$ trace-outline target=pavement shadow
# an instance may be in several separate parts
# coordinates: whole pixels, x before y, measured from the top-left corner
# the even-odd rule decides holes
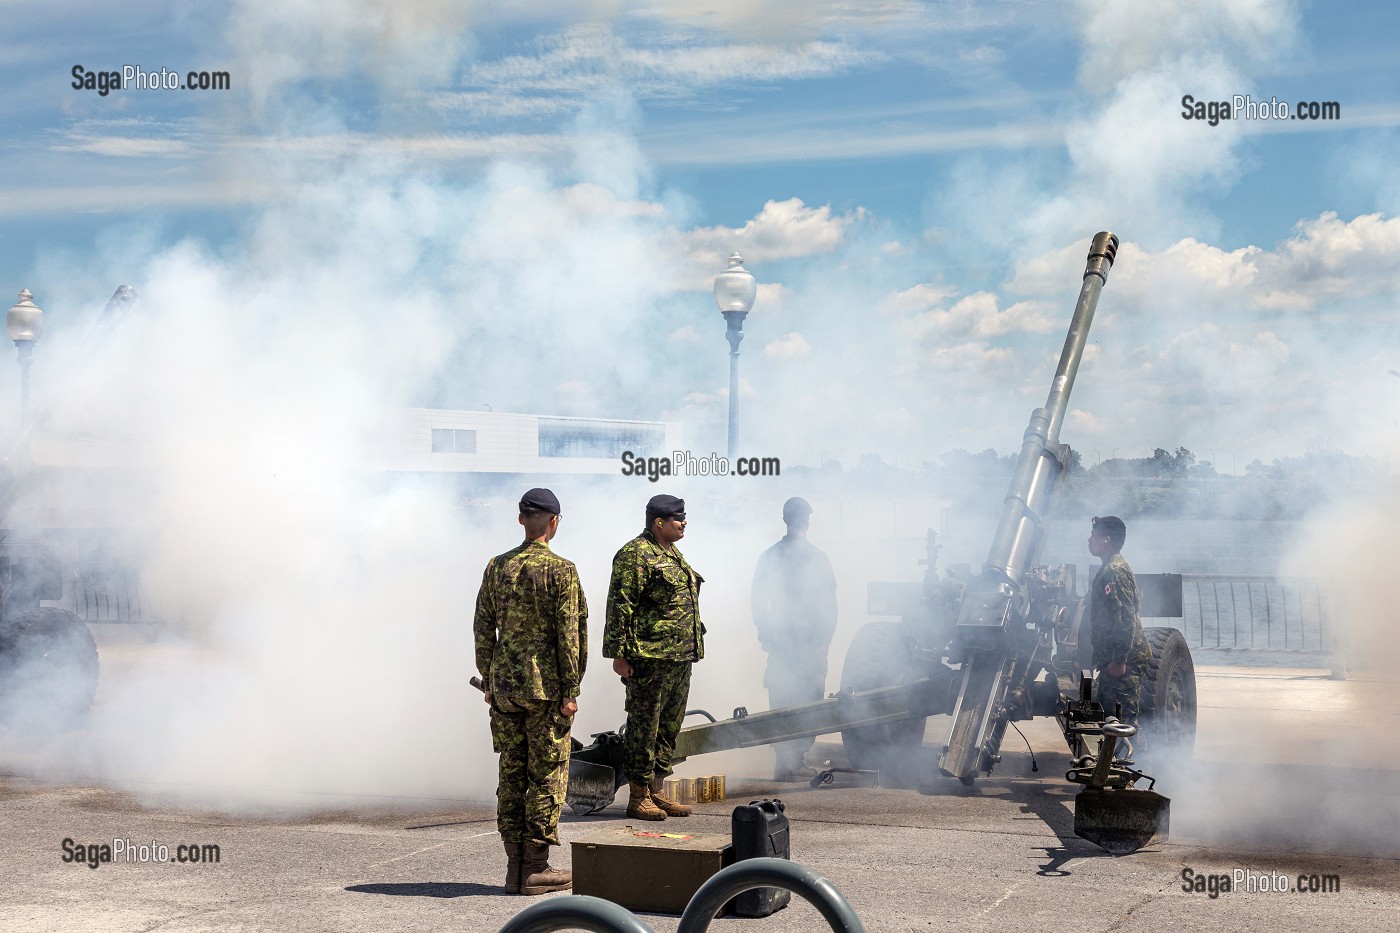
[[[451,827],[490,824],[495,825],[495,817],[488,819],[466,819],[441,822],[408,825],[403,828],[407,830],[416,830]]]
[[[1035,847],[1044,854],[1044,861],[1037,867],[1036,874],[1043,877],[1070,877],[1075,873],[1066,866],[1072,861],[1115,857],[1093,843],[1078,837],[1074,832],[1073,799],[1078,789],[1065,786],[1030,786],[1012,796],[1022,812],[1040,820],[1055,834],[1060,844],[1056,846]]]
[[[914,787],[924,796],[962,797],[997,796],[1016,804],[1021,813],[1042,823],[1058,838],[1059,846],[1039,847],[1037,874],[1046,877],[1070,877],[1074,872],[1066,865],[1077,860],[1114,857],[1094,844],[1077,836],[1074,831],[1073,799],[1079,788],[1063,781],[1062,776],[1071,763],[1070,755],[1056,751],[1037,752],[1037,771],[1031,772],[1029,755],[1010,752],[997,775],[981,778],[969,787],[953,779],[939,777],[930,781],[928,774],[937,775],[937,750],[925,747],[906,751],[898,758],[882,762],[881,785],[889,787]]]
[[[515,895],[506,895],[501,886],[462,882],[422,882],[420,883],[374,883],[348,886],[344,890],[353,893],[414,897],[453,898],[489,895],[506,897]]]
[[[625,807],[620,807],[615,802],[609,804],[605,809],[585,814],[573,813],[566,809],[560,814],[560,824],[580,823],[585,824],[607,822],[616,822],[621,818],[625,818]]]
[[[1044,847],[1040,849],[1045,855],[1045,861],[1037,867],[1036,874],[1043,877],[1072,877],[1074,872],[1064,866],[1072,861],[1089,859],[1114,858],[1111,854],[1096,847],[1091,844],[1076,838],[1077,845],[1072,849],[1063,845],[1059,847]]]

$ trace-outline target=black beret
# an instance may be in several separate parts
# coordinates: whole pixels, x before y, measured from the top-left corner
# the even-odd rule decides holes
[[[791,497],[783,504],[783,521],[788,524],[805,521],[812,515],[813,509],[808,501],[800,497]]]
[[[648,502],[646,508],[646,515],[648,519],[670,517],[684,513],[685,509],[684,499],[666,494],[661,494],[651,498]]]
[[[537,487],[529,490],[523,495],[519,503],[520,510],[524,513],[543,511],[557,515],[561,513],[560,503],[552,490]]]
[[[1126,534],[1126,528],[1125,524],[1121,518],[1114,516],[1107,516],[1105,517],[1094,517],[1092,520],[1093,527],[1097,530],[1102,529],[1103,531],[1111,534],[1115,533],[1121,535]]]

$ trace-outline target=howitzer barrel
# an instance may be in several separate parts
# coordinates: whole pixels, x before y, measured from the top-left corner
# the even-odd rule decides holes
[[[1017,585],[1021,575],[1035,562],[1041,541],[1042,519],[1052,499],[1060,473],[1068,466],[1062,459],[1059,436],[1102,287],[1116,255],[1119,239],[1111,233],[1101,231],[1092,241],[1078,301],[1045,405],[1033,412],[1023,440],[1023,446],[998,529],[984,567]]]
[[[938,765],[943,773],[970,784],[980,770],[989,770],[995,762],[1010,713],[1006,700],[1009,691],[1033,676],[1032,654],[1012,643],[1029,610],[1026,575],[1039,559],[1046,535],[1045,521],[1068,464],[1069,450],[1059,444],[1059,434],[1098,300],[1120,241],[1111,233],[1101,232],[1093,239],[1076,308],[1045,406],[1032,413],[998,528],[982,573],[964,597],[958,617],[955,651],[961,664],[961,680],[953,711],[953,723]]]

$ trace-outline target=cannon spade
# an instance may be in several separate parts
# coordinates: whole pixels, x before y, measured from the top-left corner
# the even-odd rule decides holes
[[[587,747],[575,738],[569,764],[568,783],[565,800],[573,812],[579,815],[585,815],[603,810],[613,802],[619,788],[628,782],[622,766],[622,738],[618,733],[606,732],[593,736],[593,740]]]
[[[1060,716],[1067,742],[1077,757],[1066,775],[1066,780],[1084,785],[1074,800],[1074,830],[1076,835],[1094,843],[1114,855],[1129,854],[1155,841],[1166,841],[1169,831],[1170,799],[1152,790],[1156,781],[1136,768],[1133,760],[1131,740],[1138,735],[1137,726],[1120,722],[1091,699],[1092,680],[1082,675],[1078,700],[1065,700]],[[1148,789],[1136,789],[1133,784],[1144,779],[1149,783]],[[1093,753],[1087,753],[1094,738],[1099,739]]]
[[[1074,831],[1076,835],[1094,843],[1113,855],[1129,854],[1153,842],[1164,841],[1168,838],[1170,799],[1154,791],[1142,789],[1110,789],[1086,787],[1076,795],[1074,805]]]

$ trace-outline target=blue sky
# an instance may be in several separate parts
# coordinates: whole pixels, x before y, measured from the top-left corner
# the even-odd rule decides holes
[[[1124,240],[1064,438],[1092,459],[1186,445],[1229,466],[1329,446],[1385,457],[1393,450],[1400,352],[1394,318],[1400,268],[1400,103],[1393,45],[1400,14],[1391,4],[1309,5],[1272,0],[1130,4],[735,2],[480,3],[248,0],[219,9],[137,1],[129,4],[0,2],[6,48],[0,153],[0,283],[33,289],[58,339],[126,280],[139,287],[157,321],[182,314],[162,352],[195,356],[185,380],[220,372],[197,348],[220,346],[219,365],[249,369],[227,346],[266,347],[256,328],[295,331],[284,370],[320,387],[368,370],[362,396],[421,404],[680,420],[699,449],[722,437],[727,375],[722,326],[706,291],[730,249],[740,249],[762,284],[743,350],[745,433],[755,447],[797,461],[870,452],[907,463],[953,447],[1010,449],[1048,384],[1092,233],[1113,228]],[[1181,119],[1181,96],[1340,102],[1341,120],[1205,123]],[[74,91],[71,68],[110,69],[228,70],[230,91]],[[408,349],[377,357],[388,316]],[[540,366],[536,347],[567,350]],[[289,374],[278,395],[301,391]]]

